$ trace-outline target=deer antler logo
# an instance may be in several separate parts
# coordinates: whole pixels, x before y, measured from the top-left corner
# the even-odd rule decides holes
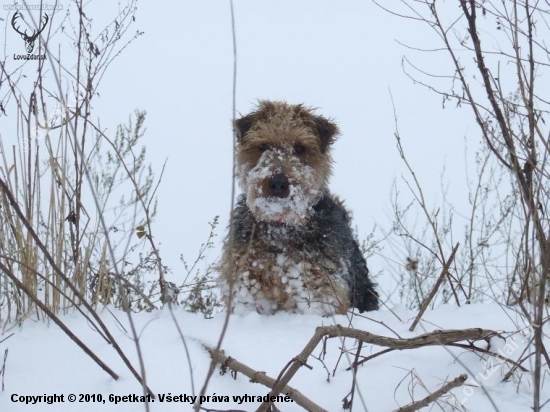
[[[26,30],[23,32],[21,32],[19,27],[16,27],[16,20],[20,15],[19,11],[16,11],[12,19],[12,26],[15,31],[22,37],[25,42],[27,53],[31,54],[34,48],[35,42],[38,36],[45,28],[48,22],[49,18],[47,14],[44,14],[41,24],[40,28],[37,30],[33,30],[32,35],[28,35]]]

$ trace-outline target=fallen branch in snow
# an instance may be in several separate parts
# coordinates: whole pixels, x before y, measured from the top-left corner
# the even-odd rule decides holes
[[[316,333],[321,332],[323,336],[334,337],[347,337],[357,339],[367,343],[390,348],[397,350],[412,349],[427,346],[438,346],[465,340],[480,340],[499,335],[496,331],[478,328],[438,330],[430,332],[411,338],[394,338],[376,335],[362,330],[335,325],[335,326],[318,327]]]
[[[213,361],[236,372],[239,372],[248,377],[254,383],[259,383],[272,389],[278,381],[268,376],[265,372],[257,371],[238,361],[226,355],[220,351],[217,351],[203,344],[203,346],[210,354]],[[278,391],[286,394],[299,405],[308,411],[317,412],[326,412],[326,410],[314,403],[294,388],[285,385]]]
[[[362,342],[390,348],[396,350],[412,349],[427,346],[438,346],[458,342],[464,340],[476,340],[487,339],[498,334],[494,331],[478,328],[474,328],[459,330],[439,330],[427,333],[413,338],[403,339],[393,338],[376,335],[362,330],[335,325],[335,326],[318,327],[310,340],[299,355],[294,358],[285,368],[281,373],[269,396],[277,396],[296,373],[302,365],[306,365],[307,360],[322,338],[326,336],[331,337],[346,337],[356,339]],[[266,412],[271,402],[263,402],[257,410],[257,412]]]
[[[414,402],[406,406],[400,408],[395,412],[413,412],[425,407],[439,398],[452,389],[456,387],[460,386],[467,380],[468,376],[467,374],[462,374],[451,381],[445,384],[440,388],[428,396],[423,399],[419,401]]]
[[[505,356],[500,353],[496,352],[473,345],[473,341],[482,339],[486,339],[490,337],[490,336],[478,339],[474,339],[464,338],[470,340],[469,344],[461,344],[454,341],[442,343],[447,346],[451,346],[460,348],[489,355],[497,358],[512,365],[514,370],[518,368],[522,370],[520,371],[527,372],[528,370],[520,364],[522,362],[515,361]],[[364,358],[360,361],[356,362],[346,369],[348,371],[355,367],[360,365],[376,357],[386,353],[391,352],[395,350],[402,350],[402,348],[394,348],[390,347],[390,348],[380,351]],[[448,331],[454,331],[453,329]]]

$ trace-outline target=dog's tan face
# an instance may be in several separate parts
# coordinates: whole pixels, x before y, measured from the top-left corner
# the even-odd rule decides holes
[[[258,106],[257,110],[234,122],[238,138],[237,167],[237,175],[240,186],[247,196],[247,205],[257,220],[296,225],[302,224],[307,217],[310,209],[322,195],[326,187],[331,170],[330,146],[334,141],[339,129],[334,123],[323,117],[314,115],[310,110],[300,105],[289,105],[283,102],[262,101]]]

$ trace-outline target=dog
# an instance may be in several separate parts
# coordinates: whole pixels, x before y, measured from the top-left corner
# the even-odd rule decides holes
[[[328,182],[332,168],[331,148],[339,133],[337,125],[331,120],[316,114],[314,110],[303,105],[292,105],[282,101],[259,101],[255,110],[234,122],[236,138],[236,176],[242,192],[234,208],[218,269],[222,294],[231,312],[238,313],[255,310],[261,314],[272,314],[279,311],[325,315],[344,314],[351,308],[357,308],[360,312],[376,310],[379,306],[379,299],[363,256],[351,228],[350,214],[340,200],[329,193]]]

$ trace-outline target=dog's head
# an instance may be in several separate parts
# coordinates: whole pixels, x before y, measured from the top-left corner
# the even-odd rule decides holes
[[[313,205],[319,200],[326,188],[331,171],[332,159],[330,153],[330,147],[338,134],[338,128],[334,122],[324,117],[314,114],[312,109],[299,105],[290,105],[284,102],[268,101],[260,101],[255,111],[235,121],[235,130],[238,142],[237,157],[237,176],[241,187],[247,197],[247,205],[258,220],[298,225],[306,219]]]

